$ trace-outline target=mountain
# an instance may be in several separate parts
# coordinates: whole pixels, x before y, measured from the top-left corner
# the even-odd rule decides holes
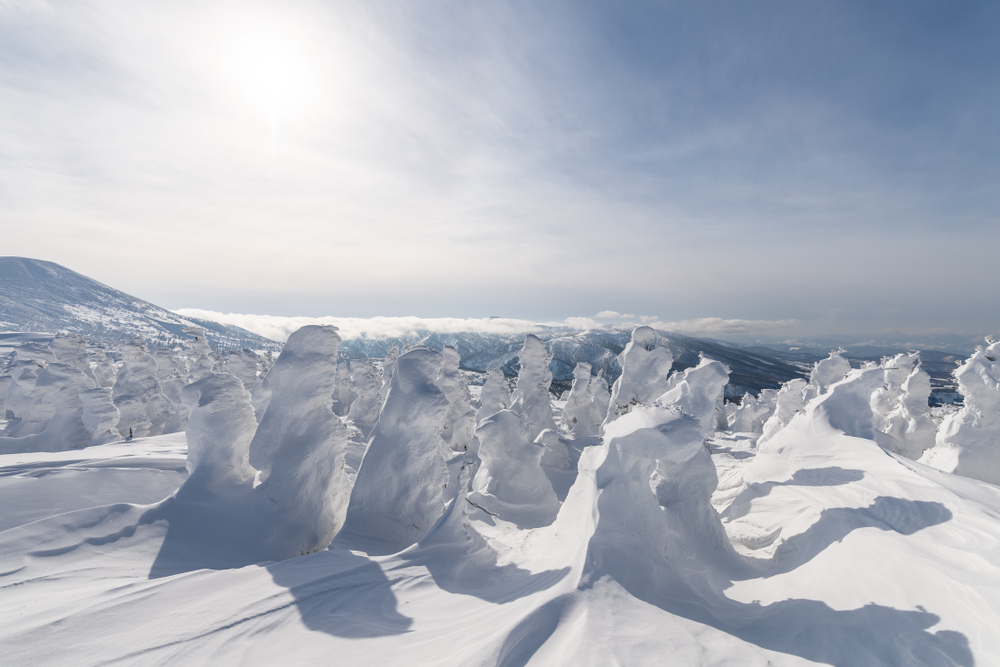
[[[669,347],[674,357],[674,370],[683,370],[698,364],[700,355],[725,363],[731,370],[730,383],[726,389],[727,398],[742,397],[747,391],[756,394],[765,388],[777,388],[786,381],[807,375],[813,363],[791,363],[780,358],[778,354],[758,349],[750,350],[718,341],[695,338],[668,332],[657,332],[657,344]],[[482,372],[500,367],[508,377],[516,376],[519,369],[518,355],[524,342],[524,334],[454,333],[418,331],[414,338],[359,338],[344,340],[340,351],[351,357],[384,357],[391,346],[425,346],[438,350],[447,345],[455,347],[460,354],[464,370]],[[598,329],[579,331],[548,328],[534,333],[545,342],[554,359],[550,365],[553,375],[552,391],[557,394],[569,389],[577,362],[590,363],[593,374],[601,371],[610,383],[618,377],[621,371],[616,358],[630,340],[631,329]]]
[[[55,263],[20,257],[0,257],[0,331],[49,332],[68,331],[111,342],[129,340],[141,333],[151,346],[172,346],[189,339],[182,329],[192,326],[204,327],[209,344],[216,349],[245,348],[271,350],[280,350],[280,344],[241,328],[179,315],[110,287]]]

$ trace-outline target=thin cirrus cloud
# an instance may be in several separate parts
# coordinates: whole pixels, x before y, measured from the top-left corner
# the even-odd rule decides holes
[[[701,331],[738,326],[698,321],[708,311],[746,322],[796,320],[824,330],[999,325],[996,314],[940,277],[959,272],[964,285],[991,283],[990,248],[975,241],[996,222],[999,135],[998,12],[982,2],[935,7],[880,3],[806,3],[778,8],[759,3],[545,3],[245,2],[7,1],[0,3],[0,225],[6,253],[52,260],[154,302],[203,308],[323,316],[337,303],[343,315],[449,314],[461,319],[492,312],[527,321],[556,321],[618,303],[618,320],[631,320],[629,313],[672,313],[674,322]]]

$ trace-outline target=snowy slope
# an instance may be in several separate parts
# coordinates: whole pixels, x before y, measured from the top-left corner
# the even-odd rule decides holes
[[[16,257],[0,257],[0,331],[75,332],[106,341],[127,341],[142,333],[150,345],[174,345],[189,338],[181,332],[184,327],[197,326],[205,327],[210,344],[219,349],[244,348],[278,350],[281,345],[238,327],[183,317],[103,284],[52,262]]]
[[[62,515],[0,533],[0,640],[7,665],[177,665],[182,664],[259,665],[337,662],[346,665],[815,665],[991,665],[1000,662],[1000,520],[1000,491],[992,486],[947,475],[885,454],[874,443],[803,422],[760,459],[737,457],[719,440],[715,460],[740,461],[746,486],[726,512],[727,529],[748,559],[706,559],[704,572],[675,569],[643,552],[648,535],[622,520],[610,486],[600,478],[610,453],[607,445],[594,444],[579,451],[579,474],[553,525],[529,531],[454,507],[424,540],[403,552],[381,558],[339,548],[285,561],[256,563],[209,532],[219,527],[195,522],[212,503],[198,498],[152,506],[118,504]]]
[[[5,665],[261,665],[335,662],[350,665],[835,665],[839,667],[964,666],[1000,664],[1000,488],[942,472],[882,449],[874,397],[895,389],[903,359],[854,371],[837,354],[785,389],[763,435],[716,431],[726,369],[713,360],[667,378],[671,352],[651,346],[657,334],[648,328],[632,335],[599,437],[559,431],[547,389],[549,354],[541,340],[529,337],[520,353],[525,362],[507,409],[491,410],[470,433],[456,427],[471,406],[453,354],[418,348],[394,360],[378,420],[362,458],[353,455],[357,433],[331,411],[339,339],[333,327],[311,326],[295,332],[271,370],[272,400],[257,428],[248,393],[230,374],[209,374],[184,390],[191,411],[186,481],[163,501],[149,502],[157,488],[166,494],[180,478],[177,435],[95,447],[83,452],[0,456],[0,500],[16,508],[0,535],[0,641]],[[967,361],[964,372],[994,371],[994,347]],[[975,408],[1000,390],[993,381],[976,388]],[[999,432],[984,421],[980,441]]]

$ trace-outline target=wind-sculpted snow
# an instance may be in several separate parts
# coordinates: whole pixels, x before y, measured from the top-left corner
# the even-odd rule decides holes
[[[444,360],[441,353],[425,348],[418,348],[401,355],[396,361],[387,396],[354,484],[342,533],[345,538],[387,553],[397,551],[420,540],[441,516],[447,500],[455,496],[456,488],[448,489],[449,472],[444,453],[451,450],[441,437],[449,406],[447,397],[438,384]]]
[[[27,360],[14,363],[12,377],[14,382],[6,395],[4,408],[15,417],[9,422],[0,443],[0,447],[7,451],[55,451],[81,448],[90,445],[95,437],[100,441],[102,434],[89,431],[84,421],[84,404],[80,397],[81,392],[94,387],[94,380],[72,365],[55,362],[43,364]],[[88,419],[97,428],[101,426]]]
[[[184,388],[183,397],[190,411],[187,427],[189,483],[212,488],[242,485],[253,478],[256,472],[249,464],[249,448],[257,426],[249,395],[242,381],[230,374],[210,374]]]
[[[622,370],[620,375],[612,386],[610,400],[605,421],[605,425],[626,414],[636,405],[648,404],[667,390],[667,377],[674,359],[668,347],[656,346],[657,337],[654,330],[648,327],[638,327],[632,333],[631,339],[617,359]]]
[[[717,433],[727,364],[709,359],[643,385],[663,386],[605,425],[602,437],[548,427],[533,437],[526,417],[503,404],[510,398],[501,374],[491,375],[480,397],[480,416],[468,449],[458,446],[455,424],[473,411],[454,354],[417,347],[396,358],[367,448],[353,481],[345,452],[359,443],[350,415],[366,390],[352,376],[369,364],[338,360],[339,335],[331,326],[296,331],[265,378],[272,399],[258,424],[245,383],[231,374],[207,374],[182,390],[191,411],[187,435],[190,476],[176,493],[149,506],[135,488],[105,503],[80,504],[79,494],[57,498],[60,509],[45,511],[45,491],[59,474],[81,491],[94,479],[125,479],[126,459],[137,450],[142,480],[156,480],[155,437],[82,450],[75,471],[64,454],[0,454],[0,502],[15,509],[0,536],[0,640],[6,665],[99,665],[256,665],[324,663],[396,665],[704,665],[880,667],[897,665],[969,667],[1000,662],[1000,604],[993,592],[1000,587],[1000,488],[948,474],[886,450],[884,426],[925,388],[912,357],[835,374],[836,360],[815,372],[816,385],[799,380],[731,412],[734,421],[761,427],[756,404],[776,405],[758,442],[754,431]],[[525,342],[520,407],[544,400],[552,416],[544,345]],[[993,350],[985,350],[959,372],[977,410],[987,402]],[[594,381],[581,365],[572,409],[580,413]],[[25,364],[24,391],[36,391],[39,376]],[[107,449],[105,466],[89,461],[86,452]],[[634,371],[651,368],[649,354],[635,356]],[[76,369],[51,359],[35,366]]]
[[[364,435],[368,435],[376,423],[378,419],[383,400],[381,378],[370,361],[366,360],[351,360],[350,368],[346,375],[345,387],[340,387],[340,380],[342,376],[338,375],[337,395],[341,397],[341,402],[349,402],[347,417]],[[344,389],[349,389],[346,395]]]
[[[878,431],[882,434],[878,439],[889,450],[911,459],[919,459],[923,452],[934,446],[936,427],[931,417],[928,401],[931,393],[931,384],[929,375],[919,367],[919,352],[901,354],[883,360],[884,384],[872,394],[871,401]]]
[[[590,364],[580,361],[574,371],[574,379],[561,418],[562,426],[576,438],[597,437],[600,433],[601,425],[607,413],[610,396],[607,382],[600,373],[592,378]]]
[[[962,409],[946,417],[937,431],[935,447],[927,451],[921,461],[942,470],[1000,485],[1000,342],[989,342],[989,346],[979,349],[954,372],[964,403]]]
[[[747,393],[733,414],[728,422],[730,430],[737,432],[763,434],[764,425],[776,409],[778,397],[778,391],[771,389],[762,390],[759,398]]]
[[[530,333],[525,338],[523,347],[520,353],[520,369],[515,388],[512,395],[511,410],[523,418],[527,426],[530,439],[534,440],[542,430],[556,428],[550,402],[549,391],[553,378],[548,366],[551,359],[544,342]]]
[[[263,521],[273,522],[274,532],[269,540],[274,557],[283,558],[314,552],[327,546],[343,524],[351,487],[344,461],[348,438],[347,428],[330,409],[337,376],[337,352],[340,340],[334,327],[313,325],[301,328],[292,334],[267,377],[272,393],[271,399],[250,444],[248,457],[252,466],[261,472],[262,484],[255,490],[271,502],[262,502]]]
[[[684,370],[671,376],[667,390],[655,402],[661,405],[674,405],[686,414],[693,416],[700,424],[704,435],[708,438],[715,430],[725,430],[727,426],[723,404],[724,388],[729,378],[729,369],[725,365],[711,359],[703,358],[698,366]]]
[[[541,468],[542,457],[546,450],[544,445],[531,442],[526,424],[518,415],[509,410],[503,410],[486,419],[476,427],[476,436],[480,443],[478,453],[481,463],[472,482],[472,491],[469,495],[469,502],[494,516],[522,527],[536,527],[552,523],[560,507],[551,483]]]
[[[446,346],[442,351],[442,368],[436,382],[449,402],[441,435],[452,451],[460,452],[468,450],[473,431],[477,423],[475,413],[471,405],[471,398],[466,377],[459,371],[460,357],[458,352],[454,347]]]
[[[118,429],[123,438],[131,434],[135,437],[144,437],[148,435],[159,435],[166,432],[176,413],[173,403],[164,395],[157,379],[157,364],[153,357],[149,355],[143,339],[139,336],[123,348],[124,363],[119,371],[112,391],[115,402],[122,414]]]
[[[502,371],[495,369],[488,372],[480,394],[480,405],[475,417],[477,424],[487,417],[511,406],[511,391]]]

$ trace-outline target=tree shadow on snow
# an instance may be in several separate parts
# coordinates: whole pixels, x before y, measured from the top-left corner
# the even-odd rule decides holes
[[[952,518],[952,513],[942,504],[935,502],[902,500],[898,498],[879,496],[866,508],[832,508],[823,510],[819,519],[805,531],[784,540],[777,548],[771,560],[773,566],[766,571],[765,578],[788,572],[810,561],[834,543],[842,541],[850,532],[859,528],[871,527],[886,531],[893,531],[903,535],[910,535],[924,528],[946,522]]]
[[[275,583],[285,587],[295,597],[295,604],[303,622],[309,629],[340,637],[365,638],[401,634],[409,631],[413,619],[399,613],[391,582],[379,565],[365,556],[345,551],[323,551],[311,555],[266,565]]]
[[[723,518],[738,518],[749,512],[751,500],[768,496],[774,488],[785,486],[806,486],[811,487],[840,486],[861,480],[864,476],[864,471],[853,469],[845,469],[834,466],[822,468],[802,469],[796,470],[791,479],[780,482],[766,482],[751,484],[736,497],[722,514]]]
[[[710,591],[703,580],[691,580],[689,574],[669,561],[654,566],[640,558],[623,558],[614,544],[592,541],[588,559],[600,564],[600,575],[611,577],[631,595],[668,612],[718,629],[760,647],[839,667],[902,665],[971,667],[975,663],[966,637],[957,631],[930,631],[941,619],[921,607],[909,612],[872,603],[854,610],[836,610],[817,600],[789,599],[770,604],[742,603],[728,598],[720,591],[729,587],[723,580],[721,589]],[[783,560],[781,572],[793,570],[857,528],[872,527],[907,535],[952,519],[951,511],[939,503],[879,497],[869,507],[829,509],[810,529],[780,546],[775,560]],[[731,577],[731,581],[751,578],[741,571]],[[581,589],[591,588],[595,580],[581,584]],[[766,577],[778,572],[768,571]]]
[[[346,551],[326,551],[278,562],[272,560],[260,549],[266,538],[265,529],[255,519],[253,507],[244,494],[228,496],[187,489],[145,513],[139,523],[168,522],[166,535],[149,573],[151,579],[202,569],[223,570],[260,564],[266,567],[274,582],[288,590],[304,624],[310,629],[341,637],[357,638],[391,635],[407,632],[413,620],[397,612],[397,601],[391,587],[392,583],[378,564],[365,556]]]
[[[496,553],[476,530],[466,523],[464,494],[460,494],[448,506],[445,512],[425,538],[412,547],[399,553],[398,557],[406,566],[424,566],[439,588],[453,594],[470,595],[495,604],[504,604],[539,592],[555,586],[571,572],[569,567],[532,573],[513,564],[498,566]]]

